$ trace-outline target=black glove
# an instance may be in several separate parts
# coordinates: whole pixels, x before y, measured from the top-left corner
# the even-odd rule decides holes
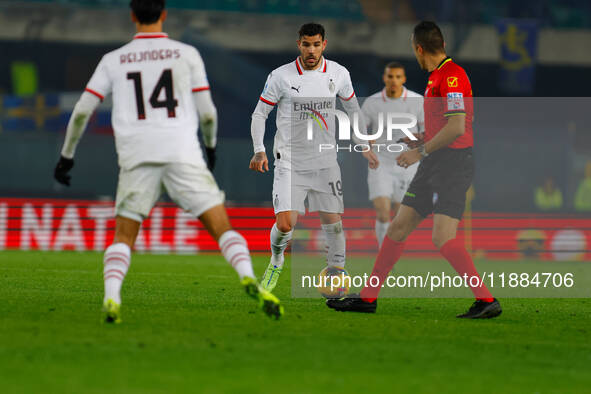
[[[60,183],[65,185],[70,186],[70,182],[71,176],[67,173],[73,168],[74,164],[73,159],[69,159],[61,156],[55,168],[54,173],[54,178]]]
[[[210,171],[213,171],[216,161],[216,149],[207,147],[205,149],[207,161],[207,166]]]

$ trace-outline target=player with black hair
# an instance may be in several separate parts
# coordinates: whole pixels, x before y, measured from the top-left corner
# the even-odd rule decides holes
[[[149,25],[157,23],[161,17],[165,20],[167,12],[165,9],[165,0],[131,0],[130,5],[133,15],[138,22],[143,25]]]
[[[318,212],[326,242],[327,266],[343,268],[345,264],[345,237],[341,219],[344,208],[340,167],[337,162],[336,150],[322,151],[317,148],[321,145],[336,145],[334,111],[337,96],[348,114],[361,114],[348,70],[340,64],[326,59],[323,54],[327,44],[324,27],[316,23],[307,23],[300,28],[297,43],[300,54],[295,60],[272,71],[269,75],[252,116],[251,129],[254,151],[249,167],[252,171],[268,172],[268,161],[264,147],[265,122],[272,109],[277,107],[276,131],[273,151],[274,165],[274,174],[272,198],[276,221],[271,229],[270,238],[272,256],[261,283],[269,291],[275,287],[284,265],[284,252],[292,236],[298,215],[306,213],[306,200],[310,212]],[[374,152],[369,151],[362,153],[373,169],[379,164]],[[308,140],[308,123],[312,118],[313,140]],[[365,134],[365,124],[362,120],[360,127]]]
[[[325,30],[322,24],[314,23],[306,23],[299,28],[298,34],[300,39],[305,36],[312,37],[318,36],[323,42],[325,39]]]
[[[368,184],[369,198],[372,202],[376,211],[375,232],[379,247],[386,234],[392,216],[396,215],[405,193],[417,170],[418,164],[403,168],[397,165],[396,160],[401,151],[389,148],[389,142],[384,133],[379,139],[375,140],[373,146],[381,165],[376,169],[368,169]],[[417,118],[417,125],[408,130],[419,136],[424,131],[423,97],[405,86],[406,80],[406,75],[404,67],[401,63],[393,61],[388,63],[385,67],[382,77],[384,88],[370,96],[363,102],[362,109],[369,132],[373,132],[379,128],[381,118],[382,123],[387,121],[388,114],[400,113],[411,114]],[[397,133],[392,139],[396,141],[407,136],[401,131],[392,131]]]
[[[261,308],[269,316],[279,318],[284,310],[275,296],[261,287],[256,281],[246,240],[231,227],[224,205],[224,194],[218,187],[212,173],[217,131],[217,112],[212,100],[204,64],[199,52],[193,47],[171,39],[161,29],[166,16],[164,0],[133,0],[130,5],[137,33],[131,42],[105,55],[101,60],[75,107],[68,124],[64,143],[54,175],[58,182],[69,185],[75,150],[90,117],[100,103],[109,93],[113,94],[112,121],[120,169],[116,200],[116,227],[113,243],[105,250],[103,276],[105,290],[103,304],[106,323],[120,323],[121,287],[131,261],[131,250],[137,237],[141,223],[148,215],[164,189],[178,205],[198,218],[218,244],[224,257],[236,271],[247,294],[257,300]],[[197,136],[198,123],[200,124],[208,156],[207,166],[203,158]]]
[[[472,182],[474,170],[473,147],[473,97],[471,85],[466,72],[447,55],[441,30],[434,22],[424,21],[416,25],[412,37],[412,47],[419,65],[430,74],[425,94],[425,132],[424,143],[417,148],[401,153],[397,160],[399,166],[406,168],[420,161],[418,170],[404,198],[398,214],[391,223],[376,260],[372,273],[378,280],[375,286],[368,285],[360,293],[340,300],[327,300],[327,306],[339,311],[376,312],[377,298],[384,280],[403,253],[406,239],[425,217],[434,212],[432,240],[443,256],[462,277],[479,279],[480,286],[468,281],[476,300],[467,312],[456,316],[462,318],[492,318],[501,314],[502,310],[500,305],[480,279],[471,257],[465,247],[462,239],[457,237],[457,229],[465,207],[466,192]]]

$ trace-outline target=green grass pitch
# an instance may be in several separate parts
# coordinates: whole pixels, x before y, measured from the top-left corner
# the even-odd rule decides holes
[[[101,253],[17,252],[0,252],[0,392],[5,393],[358,393],[362,392],[465,393],[579,393],[591,391],[591,302],[586,299],[503,299],[504,314],[496,320],[470,321],[456,319],[454,314],[464,311],[472,301],[465,299],[382,299],[376,315],[338,313],[327,309],[321,299],[290,299],[289,272],[284,272],[276,292],[285,304],[286,314],[280,322],[266,318],[243,292],[232,269],[217,255],[182,256],[135,255],[123,289],[123,324],[109,327],[101,322],[102,280]],[[268,259],[260,255],[255,258],[255,269],[260,276]]]

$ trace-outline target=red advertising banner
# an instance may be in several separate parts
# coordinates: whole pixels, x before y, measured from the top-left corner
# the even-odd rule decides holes
[[[73,250],[82,251],[101,251],[113,241],[115,223],[113,203],[96,201],[0,198],[0,249],[40,250],[49,251]],[[528,257],[552,260],[591,260],[589,244],[591,240],[591,218],[578,215],[554,214],[474,213],[470,221],[465,220],[461,222],[458,236],[466,238],[469,249],[479,256],[490,258],[514,259]],[[135,247],[137,252],[160,253],[197,253],[203,251],[217,251],[217,245],[197,219],[172,204],[158,204],[153,210],[149,218],[143,222]],[[265,207],[229,207],[228,211],[232,224],[247,240],[251,251],[269,252],[269,231],[274,222],[273,209]],[[343,218],[347,239],[347,253],[377,253],[377,244],[374,233],[375,215],[372,209],[347,209]],[[297,244],[297,251],[324,251],[323,236],[316,214],[300,218],[293,242]],[[438,254],[431,241],[432,220],[429,218],[408,238],[406,251],[410,254],[423,257]]]

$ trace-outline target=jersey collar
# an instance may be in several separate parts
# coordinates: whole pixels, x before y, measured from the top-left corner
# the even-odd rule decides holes
[[[452,58],[448,56],[440,62],[440,63],[436,68],[436,70],[438,70],[442,68],[445,64],[452,61]]]
[[[315,70],[305,70],[301,62],[301,60],[300,56],[298,56],[295,61],[296,68],[299,75],[303,75],[304,70],[305,71],[315,71],[323,73],[326,73],[327,67],[327,62],[323,55],[322,60],[322,64]]]
[[[396,98],[390,98],[386,95],[385,90],[385,88],[383,88],[381,92],[382,98],[383,101],[385,102],[390,101],[397,100],[402,98],[405,102],[408,94],[408,91],[404,85],[403,87],[403,91],[400,97]]]
[[[134,35],[134,39],[147,39],[164,38],[168,38],[168,34],[163,32],[155,32],[153,33],[137,33]]]

